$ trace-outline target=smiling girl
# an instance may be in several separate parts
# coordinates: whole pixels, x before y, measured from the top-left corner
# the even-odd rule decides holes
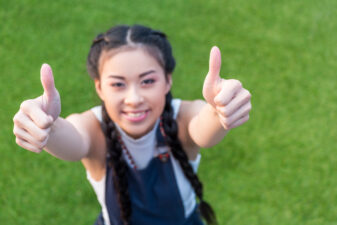
[[[93,42],[88,56],[87,65],[88,71],[95,83],[96,92],[102,101],[101,105],[79,114],[73,114],[64,119],[59,116],[61,110],[60,97],[54,83],[52,71],[49,65],[43,64],[41,68],[41,82],[44,89],[43,95],[37,98],[24,101],[14,119],[14,132],[17,144],[26,149],[38,153],[44,150],[61,160],[76,161],[81,160],[86,170],[88,179],[95,191],[102,208],[102,212],[97,219],[96,224],[124,224],[147,225],[151,224],[172,225],[182,225],[203,224],[202,218],[209,224],[216,223],[215,215],[210,205],[204,201],[202,184],[196,173],[201,157],[199,152],[200,148],[208,148],[220,142],[230,129],[240,126],[248,120],[251,107],[250,94],[237,80],[225,80],[219,77],[221,62],[220,50],[214,46],[210,54],[209,71],[204,81],[203,94],[205,100],[186,101],[173,98],[170,92],[175,61],[172,54],[171,46],[164,33],[139,25],[134,26],[116,26],[97,36]]]

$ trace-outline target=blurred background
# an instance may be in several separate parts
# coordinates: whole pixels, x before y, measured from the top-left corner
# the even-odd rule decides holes
[[[100,209],[97,199],[85,175],[85,171],[80,162],[63,162],[45,153],[35,154],[22,149],[15,142],[12,119],[23,100],[37,97],[43,93],[39,73],[42,63],[49,63],[53,69],[56,85],[61,95],[63,117],[75,112],[82,112],[100,103],[95,93],[93,84],[86,71],[86,58],[92,41],[96,35],[117,24],[142,24],[167,33],[178,64],[174,73],[173,96],[186,100],[202,98],[202,84],[208,70],[209,50],[216,44],[222,51],[222,77],[239,79],[252,94],[252,108],[250,121],[242,126],[231,131],[221,143],[210,149],[203,149],[199,174],[204,184],[206,198],[214,207],[220,224],[237,225],[280,225],[303,224],[308,225],[337,224],[337,146],[337,75],[337,1],[331,0],[250,0],[205,1],[201,0],[121,1],[60,0],[56,1],[18,0],[8,1],[0,0],[0,103],[0,224],[51,224],[93,224]]]

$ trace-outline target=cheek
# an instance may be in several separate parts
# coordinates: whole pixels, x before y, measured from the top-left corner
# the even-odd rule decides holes
[[[166,98],[165,99],[165,94],[158,95],[157,93],[157,97],[154,101],[155,106],[156,104],[156,110],[158,114],[161,114],[163,111],[165,106],[165,102]]]
[[[165,86],[164,84],[158,91],[156,95],[157,96],[157,100],[160,104],[161,105],[164,107],[166,98],[166,94],[168,93],[167,88],[166,84]]]
[[[119,109],[114,106],[108,105],[110,106],[106,106],[106,109],[109,116],[111,120],[117,123],[119,123],[119,122],[121,119],[121,117]]]
[[[118,96],[111,94],[110,95],[106,95],[105,98],[104,103],[108,113],[110,117],[116,117],[116,115],[118,115],[120,108],[120,101]]]

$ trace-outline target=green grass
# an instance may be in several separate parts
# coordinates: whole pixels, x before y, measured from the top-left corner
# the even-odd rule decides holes
[[[199,174],[204,183],[207,200],[214,206],[220,224],[251,225],[273,224],[278,225],[324,225],[337,224],[337,181],[335,173],[337,169],[336,142],[337,138],[337,62],[337,2],[332,0],[287,0],[273,1],[269,0],[185,1],[70,1],[0,1],[0,65],[1,71],[0,94],[1,98],[0,119],[0,224],[52,224],[93,224],[100,208],[93,191],[85,177],[85,172],[80,163],[61,162],[45,153],[37,155],[24,150],[15,144],[12,119],[24,99],[38,97],[43,91],[38,77],[41,63],[47,62],[52,66],[62,101],[62,116],[83,111],[99,103],[95,93],[93,84],[86,72],[85,61],[91,41],[97,33],[101,32],[116,24],[144,24],[163,31],[169,36],[177,62],[174,78],[173,92],[175,97],[186,99],[202,98],[201,90],[204,78],[207,72],[209,51],[212,45],[218,45],[222,52],[222,77],[240,79],[244,86],[251,91],[253,108],[250,121],[242,127],[234,129],[220,144],[211,149],[203,149]]]

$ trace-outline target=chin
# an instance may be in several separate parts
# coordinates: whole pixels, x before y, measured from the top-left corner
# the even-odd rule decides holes
[[[143,136],[147,134],[147,131],[137,131],[133,130],[129,132],[130,131],[126,131],[124,130],[125,133],[129,136],[135,139],[141,138]]]
[[[150,126],[139,125],[135,125],[126,127],[122,127],[123,131],[131,137],[137,139],[145,135],[153,128],[154,124]]]

